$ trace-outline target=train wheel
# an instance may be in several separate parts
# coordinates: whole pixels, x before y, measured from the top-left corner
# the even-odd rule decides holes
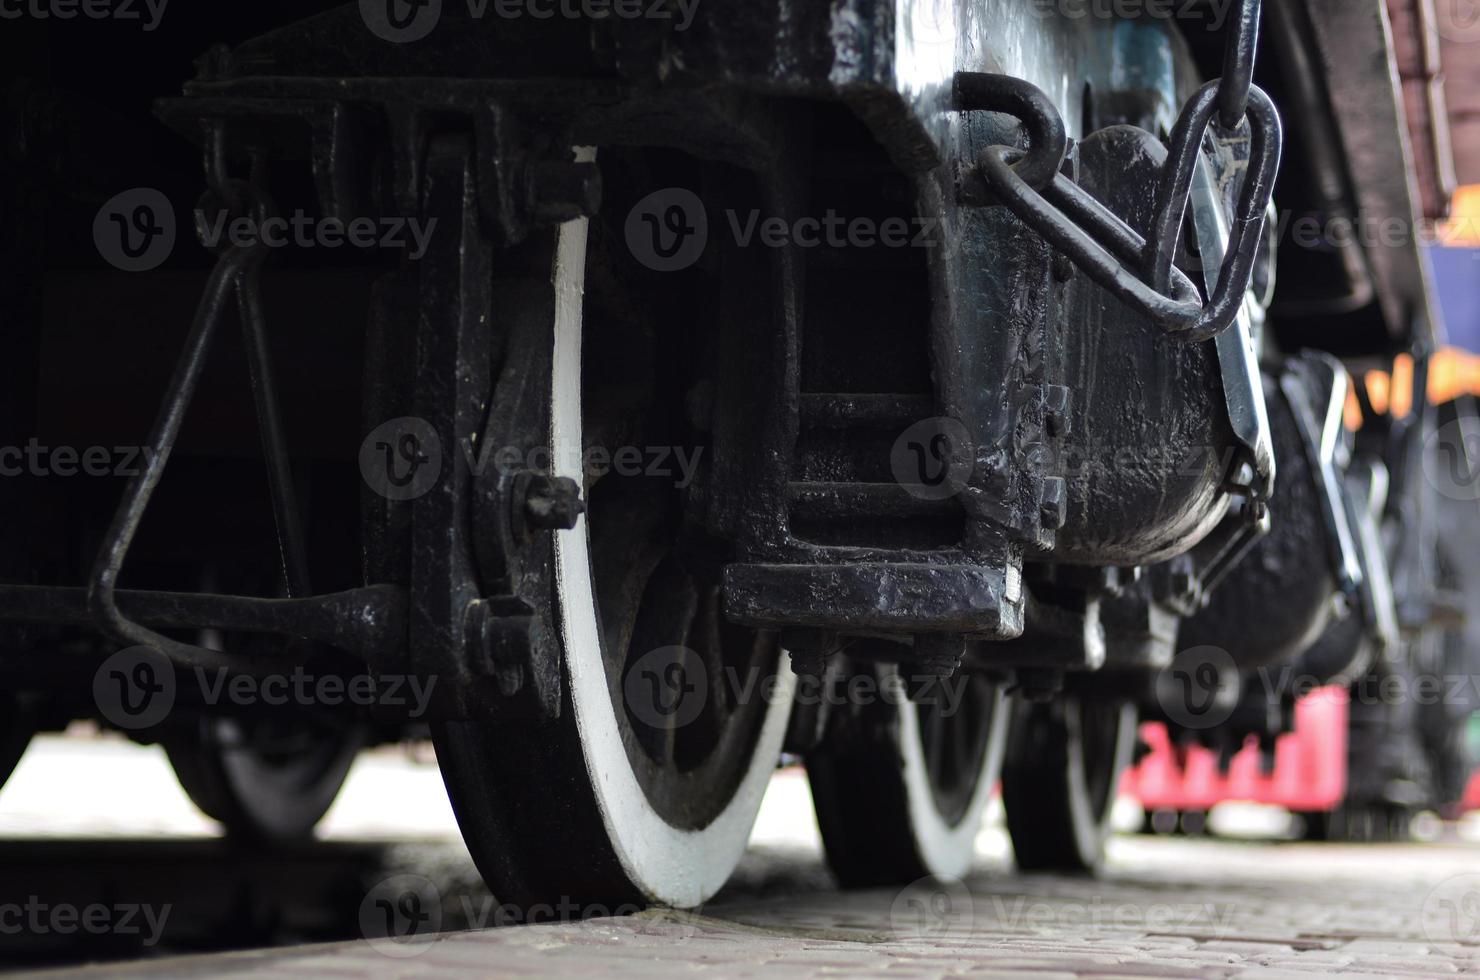
[[[620,289],[622,276],[587,277],[588,246],[604,262],[619,248],[607,225],[582,219],[561,225],[553,257],[551,419],[550,441],[556,475],[583,482],[587,511],[572,530],[554,532],[554,617],[562,661],[563,701],[558,719],[537,721],[445,723],[433,726],[438,758],[466,843],[498,900],[523,907],[557,902],[572,915],[599,914],[633,904],[699,905],[723,886],[744,851],[764,791],[777,765],[790,707],[793,678],[773,635],[739,629],[725,622],[719,607],[721,564],[694,548],[683,532],[684,496],[670,477],[593,476],[581,465],[587,451],[621,433],[627,445],[680,446],[686,380],[663,367],[694,332],[663,338],[661,323],[627,333],[602,298],[604,289]],[[652,378],[639,394],[633,378]]]
[[[230,835],[256,841],[287,841],[307,837],[333,803],[364,740],[359,727],[272,718],[245,719],[227,716],[203,716],[193,725],[162,737],[163,746],[183,790],[200,810],[223,825]]]
[[[1300,822],[1296,825],[1301,839],[1308,842],[1323,842],[1333,840],[1333,821],[1335,817],[1335,811],[1303,811],[1295,814]]]
[[[1094,701],[1070,696],[1045,704],[1033,704],[1015,714],[1003,769],[1002,790],[1004,807],[1018,867],[1023,870],[1094,871],[1101,864],[1119,777],[1131,760],[1136,736],[1136,712],[1132,705]]]
[[[1159,835],[1175,835],[1181,831],[1181,816],[1177,810],[1168,808],[1162,808],[1145,812],[1142,832],[1146,834]]]
[[[3,711],[0,711],[0,788],[3,788],[24,754],[32,738],[33,728],[30,713],[12,700],[5,703]]]
[[[1009,709],[1001,683],[984,675],[959,673],[953,678],[933,682],[907,701],[903,696],[904,685],[896,667],[879,667],[880,687],[897,693],[861,710],[854,739],[838,740],[807,757],[807,770],[829,864],[844,888],[906,884],[922,877],[962,877],[971,868],[982,814],[996,784],[1007,736]],[[941,696],[948,685],[959,685],[959,699]]]
[[[18,764],[30,742],[31,737],[30,732],[23,733],[10,733],[0,738],[0,787],[3,787]]]

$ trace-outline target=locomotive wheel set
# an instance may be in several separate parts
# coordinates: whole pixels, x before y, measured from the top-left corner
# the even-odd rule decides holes
[[[1175,16],[1088,14],[1011,0],[716,0],[618,13],[518,16],[446,0],[297,3],[183,11],[124,45],[99,25],[17,22],[4,92],[0,309],[7,335],[0,445],[140,448],[87,480],[57,450],[0,481],[12,521],[0,532],[0,627],[9,657],[0,766],[8,772],[31,736],[84,718],[164,748],[190,798],[236,836],[268,842],[310,835],[363,746],[430,736],[468,849],[501,902],[700,905],[720,889],[742,855],[769,776],[783,760],[805,763],[829,862],[843,885],[895,885],[969,871],[982,812],[998,786],[1021,868],[1094,870],[1140,720],[1228,752],[1290,729],[1294,695],[1266,683],[1280,669],[1329,685],[1427,670],[1452,640],[1466,562],[1441,558],[1433,461],[1467,466],[1464,442],[1423,397],[1436,338],[1417,244],[1287,247],[1276,214],[1416,219],[1410,137],[1393,77],[1383,4],[1330,0],[1188,4]],[[1444,795],[1452,779],[1353,754],[1381,805],[1402,812]],[[1379,414],[1357,375],[1411,358],[1415,412]],[[1461,715],[1418,721],[1388,710],[1366,724],[1451,746]]]

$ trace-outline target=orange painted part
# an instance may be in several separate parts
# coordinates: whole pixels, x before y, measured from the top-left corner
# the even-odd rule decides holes
[[[1437,244],[1446,247],[1480,247],[1480,185],[1471,184],[1458,188],[1454,196],[1449,218],[1437,226]]]
[[[1277,805],[1296,811],[1326,811],[1336,807],[1346,792],[1348,694],[1342,687],[1319,688],[1297,703],[1295,729],[1276,741],[1276,765],[1270,776],[1260,773],[1258,746],[1250,742],[1234,758],[1227,775],[1219,774],[1216,753],[1201,746],[1173,747],[1162,723],[1143,723],[1140,737],[1152,750],[1125,776],[1120,792],[1137,800],[1147,809],[1207,810],[1217,803],[1236,800]]]
[[[1480,355],[1455,347],[1444,347],[1434,353],[1430,361],[1427,397],[1433,404],[1442,404],[1464,395],[1480,396]],[[1411,410],[1412,358],[1405,354],[1395,358],[1392,373],[1374,370],[1365,373],[1358,382],[1364,385],[1374,408],[1378,413],[1406,417]],[[1345,414],[1346,427],[1355,430],[1361,427],[1361,412],[1356,396],[1353,391],[1349,396]]]

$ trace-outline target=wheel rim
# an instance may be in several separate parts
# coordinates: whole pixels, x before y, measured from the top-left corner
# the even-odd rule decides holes
[[[309,836],[336,799],[367,736],[365,726],[354,718],[304,707],[282,706],[267,710],[234,714],[204,713],[163,734],[161,741],[178,780],[193,804],[235,836],[260,841],[288,841]],[[206,649],[228,650],[228,640],[219,630],[200,630],[196,641]],[[263,636],[237,635],[229,637],[230,649],[266,647],[272,642]],[[202,588],[209,593],[218,591],[220,570],[211,566],[203,575]],[[249,576],[230,585],[250,595],[262,584]]]
[[[978,674],[960,679],[966,684],[958,712],[948,717],[940,708],[910,701],[900,712],[900,739],[912,834],[926,874],[959,877],[967,872],[973,860],[981,815],[995,787],[1005,748],[1008,713],[1001,686]]]
[[[1032,705],[1021,715],[1013,733],[1003,780],[1003,798],[1017,861],[1021,868],[1093,871],[1101,862],[1119,779],[1135,748],[1136,713],[1133,706],[1069,696],[1051,705]]]
[[[775,692],[755,730],[745,763],[731,774],[729,795],[721,804],[702,807],[687,820],[672,822],[673,794],[664,802],[655,802],[655,782],[694,788],[705,781],[693,778],[694,766],[672,779],[643,770],[639,759],[650,751],[631,723],[618,695],[626,661],[616,666],[603,655],[603,633],[594,581],[592,541],[585,515],[573,529],[555,533],[556,619],[562,643],[572,705],[595,802],[614,851],[631,883],[651,900],[689,907],[705,901],[723,884],[744,850],[759,803],[778,758],[795,680],[783,655],[777,658]],[[557,244],[551,431],[555,475],[584,481],[581,382],[583,299],[588,222],[584,218],[561,225]]]
[[[940,700],[923,698],[912,702],[906,712],[913,715],[935,810],[948,825],[955,826],[965,818],[983,782],[984,771],[996,771],[987,754],[1001,749],[1001,740],[991,738],[999,727],[1002,699],[1000,686],[980,674],[962,677],[964,685],[963,696],[955,711]]]
[[[1134,748],[1135,712],[1131,705],[1087,700],[1075,697],[1066,701],[1064,713],[1068,751],[1066,777],[1068,781],[1071,826],[1076,837],[1079,864],[1092,870],[1102,859],[1119,778],[1129,761]]]
[[[925,685],[914,700],[904,699],[906,685],[895,666],[874,667],[882,695],[875,704],[860,706],[852,724],[838,727],[832,739],[808,757],[807,764],[819,824],[832,870],[846,888],[905,884],[925,876],[961,877],[971,869],[983,811],[996,786],[1006,743],[1010,709],[1000,686],[988,678],[959,673],[948,680]],[[941,684],[961,686],[960,701],[938,699]],[[861,737],[838,740],[850,732]]]
[[[1080,729],[1072,744],[1078,744],[1079,771],[1073,777],[1083,781],[1084,795],[1096,824],[1103,824],[1110,814],[1120,775],[1129,759],[1133,738],[1126,726],[1133,725],[1134,717],[1128,706],[1095,701],[1076,701],[1077,711],[1070,713],[1071,724],[1077,723]]]
[[[18,765],[31,741],[33,733],[33,724],[30,713],[13,698],[0,703],[0,789],[2,789]]]
[[[309,835],[335,801],[365,736],[358,725],[336,725],[325,719],[312,722],[268,718],[250,719],[207,717],[191,730],[165,740],[165,749],[183,788],[197,806],[235,835],[262,840],[289,840]]]

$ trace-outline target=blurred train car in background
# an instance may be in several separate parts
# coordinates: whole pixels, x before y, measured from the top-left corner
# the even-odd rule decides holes
[[[1441,583],[1452,593],[1450,622],[1438,635],[1417,637],[1430,647],[1419,654],[1417,672],[1408,678],[1382,677],[1370,672],[1350,685],[1310,689],[1297,703],[1293,729],[1261,744],[1252,736],[1234,752],[1172,742],[1162,722],[1144,723],[1136,766],[1128,773],[1121,792],[1145,808],[1145,830],[1156,833],[1202,833],[1213,808],[1224,803],[1251,803],[1283,808],[1297,817],[1290,830],[1309,839],[1401,840],[1411,835],[1413,816],[1423,813],[1455,818],[1480,809],[1480,619],[1473,615],[1480,544],[1480,494],[1473,472],[1440,473],[1428,467],[1439,540]],[[1480,185],[1467,185],[1454,192],[1450,214],[1431,226],[1432,241],[1426,249],[1449,343],[1430,360],[1427,394],[1438,415],[1437,438],[1457,450],[1445,458],[1463,463],[1480,445],[1476,400],[1480,395]],[[1412,414],[1413,361],[1399,357],[1391,372],[1371,371],[1358,380],[1378,411],[1394,417]],[[1354,392],[1345,417],[1349,430],[1361,427],[1362,413]],[[1286,685],[1304,680],[1286,676]]]

